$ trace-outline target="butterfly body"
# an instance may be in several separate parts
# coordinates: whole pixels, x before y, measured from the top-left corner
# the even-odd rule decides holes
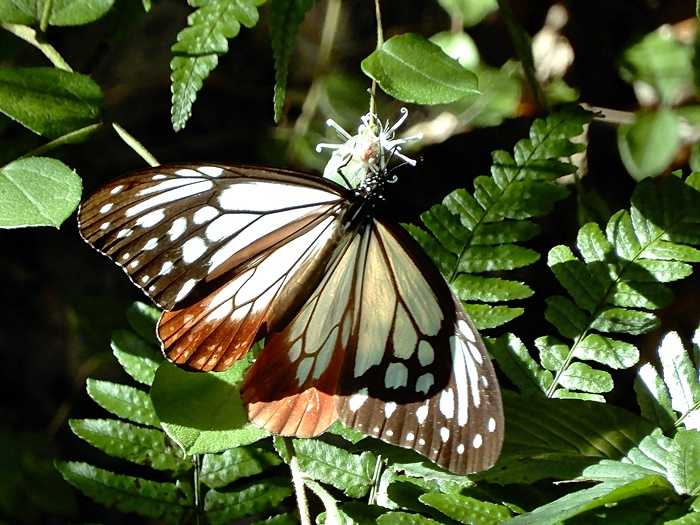
[[[496,378],[479,335],[435,266],[404,230],[381,215],[385,188],[392,179],[385,170],[373,172],[354,190],[315,176],[267,168],[214,165],[185,165],[152,167],[106,185],[82,205],[79,215],[80,231],[86,241],[118,263],[144,292],[164,309],[157,331],[168,359],[194,370],[223,370],[245,355],[255,341],[265,336],[265,347],[247,373],[241,392],[251,420],[274,433],[304,437],[318,436],[336,420],[390,443],[413,449],[454,472],[463,473],[488,469],[499,455],[503,434],[502,407]]]

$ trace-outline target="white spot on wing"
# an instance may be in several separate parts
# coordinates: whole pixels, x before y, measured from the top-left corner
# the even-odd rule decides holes
[[[349,404],[348,402],[349,407],[352,412],[356,412],[366,402],[368,398],[368,392],[366,387],[358,392],[352,395],[349,399]]]
[[[105,222],[100,226],[100,230],[105,230],[109,227],[111,223],[109,222]]]
[[[451,387],[443,391],[440,396],[439,403],[439,409],[445,418],[450,419],[454,417],[454,393]]]
[[[432,373],[425,373],[418,378],[416,382],[416,392],[427,393],[434,383],[434,377]]]
[[[386,419],[390,418],[395,411],[398,405],[394,402],[389,402],[387,404],[386,402],[384,409]]]
[[[284,203],[284,207],[300,206],[318,203],[326,203],[338,200],[337,196],[325,191],[309,187],[269,182],[242,182],[229,187],[220,193],[218,200],[222,208],[229,210],[250,210],[254,203],[255,209],[261,211],[272,211],[280,207],[280,203]]]
[[[422,425],[426,419],[429,411],[428,402],[426,402],[426,403],[422,405],[417,409],[415,414],[419,425]]]
[[[163,192],[145,200],[131,207],[126,210],[126,216],[129,217],[136,215],[150,208],[163,205],[167,203],[208,191],[213,187],[213,182],[209,180],[205,180]]]
[[[218,177],[219,176],[223,173],[223,169],[219,167],[207,166],[202,166],[198,168],[198,171],[208,176],[214,177]]]
[[[205,231],[206,238],[211,241],[215,242],[234,234],[250,224],[259,215],[255,214],[238,213],[240,214],[225,214],[215,219],[212,223],[208,225]]]
[[[168,233],[170,240],[173,241],[177,239],[186,231],[187,223],[187,219],[183,217],[179,217],[173,222],[171,227]]]
[[[415,435],[413,432],[409,432],[405,437],[405,440],[408,441],[412,441],[415,439]]]
[[[147,243],[143,246],[143,250],[148,251],[152,250],[156,248],[158,244],[158,239],[156,238],[152,238],[147,241]]]
[[[124,187],[124,185],[117,185],[119,186],[115,186],[109,193],[113,195],[118,193],[121,192]]]
[[[385,431],[385,435],[388,437],[392,437],[394,433],[393,432],[391,429],[389,429]]]
[[[211,206],[206,206],[196,211],[193,216],[193,222],[196,224],[202,224],[211,220],[218,215],[217,209]]]
[[[185,298],[190,292],[194,287],[197,281],[195,279],[191,279],[186,281],[179,291],[174,301],[177,302]]]
[[[145,188],[137,193],[138,196],[141,196],[156,193],[167,191],[187,184],[191,184],[191,181],[184,179],[171,179]],[[161,178],[157,179],[153,176],[153,180],[160,180],[167,177],[161,175]]]
[[[99,212],[102,214],[109,212],[112,209],[113,205],[113,203],[108,203],[104,205],[99,209]]]
[[[463,454],[465,449],[464,444],[460,443],[457,447],[457,452],[460,456],[461,455]]]
[[[468,420],[468,412],[469,398],[468,381],[464,359],[462,352],[462,342],[460,338],[451,335],[450,340],[450,348],[452,353],[453,363],[453,372],[455,379],[457,394],[457,407],[458,425],[463,426],[467,424]]]
[[[191,169],[184,168],[176,171],[176,175],[180,176],[189,177],[200,177],[200,173],[196,171]]]
[[[155,210],[137,219],[136,224],[145,228],[151,227],[163,220],[165,216],[164,209],[158,209],[160,210]]]
[[[125,238],[130,236],[133,232],[133,230],[129,228],[127,228],[120,230],[117,234],[117,238]]]
[[[491,417],[490,419],[489,417],[488,425],[487,427],[489,432],[494,432],[496,428],[496,422],[495,418]]]
[[[461,319],[457,323],[459,332],[467,338],[470,341],[475,343],[476,339],[473,331],[467,322]]]
[[[483,438],[482,438],[481,434],[478,433],[474,436],[473,441],[473,447],[476,449],[480,448],[483,442]]]
[[[196,260],[203,255],[206,251],[206,245],[204,241],[199,237],[195,236],[184,243],[182,247],[182,258],[185,263],[190,263]]]
[[[170,261],[165,261],[162,266],[159,272],[159,275],[165,275],[169,273],[173,267],[173,263]]]
[[[440,432],[441,439],[444,443],[448,441],[450,436],[450,432],[449,428],[445,427],[441,427]]]

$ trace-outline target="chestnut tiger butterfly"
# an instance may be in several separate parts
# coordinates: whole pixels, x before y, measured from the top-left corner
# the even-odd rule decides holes
[[[499,385],[484,345],[476,329],[434,264],[405,230],[382,213],[383,190],[393,180],[382,157],[384,148],[397,153],[403,140],[392,140],[395,127],[362,127],[356,138],[369,135],[374,154],[367,156],[367,141],[360,141],[368,174],[355,189],[317,176],[273,168],[194,164],[159,166],[141,170],[105,185],[80,206],[79,229],[86,242],[121,266],[133,282],[163,310],[156,332],[168,360],[192,370],[222,371],[244,356],[256,341],[265,337],[265,346],[247,373],[240,391],[252,422],[282,436],[312,437],[323,433],[335,420],[385,442],[412,449],[458,475],[484,470],[496,463],[502,445],[504,425]]]

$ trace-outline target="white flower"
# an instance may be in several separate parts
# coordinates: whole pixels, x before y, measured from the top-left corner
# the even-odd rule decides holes
[[[395,138],[395,132],[406,120],[408,112],[406,108],[401,108],[401,116],[397,122],[392,125],[390,123],[382,124],[377,115],[370,113],[363,116],[356,135],[352,135],[331,119],[326,120],[327,125],[337,131],[345,142],[338,144],[321,143],[317,145],[316,149],[319,153],[324,149],[334,150],[324,172],[324,176],[352,188],[357,187],[369,173],[377,174],[385,170],[393,156],[412,166],[416,166],[416,161],[401,153],[401,147],[405,144],[419,140],[423,137],[418,135],[402,138]]]

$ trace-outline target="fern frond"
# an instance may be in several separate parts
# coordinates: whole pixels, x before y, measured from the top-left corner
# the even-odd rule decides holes
[[[693,362],[689,352],[685,349],[677,333],[671,331],[663,339],[658,351],[659,359],[661,363],[661,375],[654,365],[647,363],[640,367],[634,386],[640,408],[643,416],[657,424],[665,431],[672,431],[676,427],[682,426],[689,430],[700,430],[700,362]],[[700,327],[695,332],[694,341],[700,341]]]
[[[305,15],[313,5],[315,0],[272,0],[270,4],[270,30],[275,65],[274,112],[274,122],[279,122],[282,117],[286,92],[289,60],[294,48],[294,42],[300,25]]]
[[[190,0],[190,6],[199,8],[188,17],[188,26],[177,35],[177,43],[172,46],[173,58],[171,62],[171,83],[172,100],[171,117],[173,128],[177,131],[182,129],[191,115],[192,106],[204,81],[218,63],[218,57],[228,52],[228,39],[235,37],[239,32],[241,24],[249,28],[257,24],[259,17],[257,7],[265,0]]]
[[[583,146],[572,143],[571,139],[581,133],[584,125],[589,119],[589,114],[579,109],[572,108],[533,122],[529,137],[518,142],[512,155],[504,151],[494,151],[491,176],[479,176],[474,181],[474,194],[460,188],[447,195],[442,202],[421,215],[421,219],[427,231],[415,226],[407,226],[410,232],[433,258],[461,300],[466,301],[465,307],[479,328],[490,328],[501,325],[522,314],[523,309],[493,303],[523,299],[533,294],[532,290],[524,283],[487,276],[482,274],[516,269],[532,264],[540,257],[537,253],[518,244],[529,240],[539,234],[539,227],[528,220],[549,213],[556,202],[567,196],[568,190],[556,182],[557,177],[576,171],[574,166],[561,160],[581,150]]]
[[[546,319],[555,326],[561,336],[574,342],[569,346],[551,337],[538,343],[542,365],[557,373],[546,392],[549,397],[580,397],[581,393],[602,394],[613,388],[611,374],[591,367],[581,361],[596,362],[615,369],[629,368],[638,362],[639,352],[633,345],[614,338],[611,334],[642,334],[657,328],[658,320],[654,311],[667,306],[674,296],[664,283],[684,278],[692,272],[691,263],[700,262],[700,250],[690,245],[700,245],[700,240],[695,233],[700,224],[700,175],[693,175],[685,182],[674,177],[661,181],[650,181],[640,184],[634,192],[631,209],[618,211],[609,219],[605,234],[596,223],[588,223],[579,230],[577,246],[580,257],[566,246],[556,246],[549,252],[548,264],[570,297],[556,296],[547,299]]]

